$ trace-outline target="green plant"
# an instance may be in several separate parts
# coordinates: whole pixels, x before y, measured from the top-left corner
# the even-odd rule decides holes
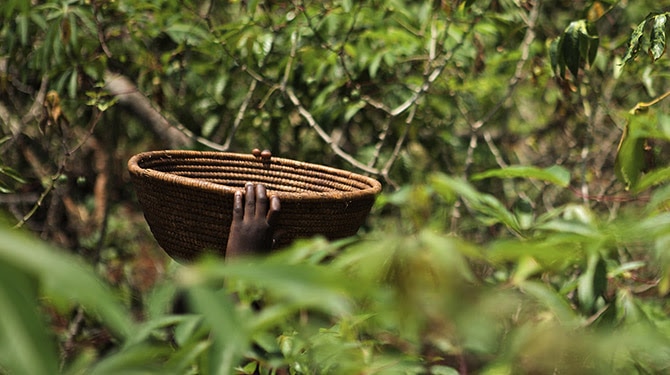
[[[164,371],[178,373],[278,373],[283,367],[294,373],[425,373],[444,374],[595,373],[654,374],[667,372],[669,340],[667,295],[670,290],[668,167],[664,159],[669,133],[665,112],[668,60],[664,58],[667,13],[647,14],[658,2],[462,1],[418,2],[397,0],[232,2],[196,1],[44,1],[8,0],[0,3],[0,189],[8,190],[1,203],[12,219],[0,228],[0,331],[0,373],[124,373]],[[351,169],[377,176],[387,186],[360,236],[334,243],[312,238],[264,258],[225,263],[212,259],[186,267],[169,262],[157,252],[123,170],[129,155],[141,150],[172,147],[246,151],[255,147],[270,148],[274,154]],[[192,314],[171,314],[177,293],[188,296]],[[21,226],[51,243],[42,242],[10,226]]]

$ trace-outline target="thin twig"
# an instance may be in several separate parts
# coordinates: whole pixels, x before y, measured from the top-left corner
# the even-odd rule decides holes
[[[230,147],[234,137],[241,123],[244,118],[246,111],[255,91],[257,84],[258,80],[252,80],[246,95],[239,109],[235,118],[231,129],[229,133],[227,138],[222,147],[223,150],[228,150]]]
[[[99,19],[98,18],[98,11],[99,9],[98,2],[94,1],[92,2],[93,12],[93,17],[96,27],[96,31],[99,43],[103,51],[108,58],[112,58],[112,54],[106,43],[105,36]]]
[[[375,174],[381,173],[378,169],[370,167],[362,163],[341,149],[317,122],[312,115],[301,103],[292,88],[286,86],[285,93],[293,105],[297,108],[299,113],[316,132],[322,140],[330,146],[334,153],[357,168],[368,173]]]
[[[63,173],[65,165],[64,160],[60,165],[57,172],[51,177],[50,182],[46,187],[39,197],[37,201],[33,206],[29,212],[23,216],[21,220],[13,227],[16,229],[21,227],[36,213],[37,209],[41,207],[47,195],[52,191],[55,186],[56,182],[61,176]]]
[[[670,96],[670,91],[668,91],[656,98],[648,102],[640,102],[636,104],[634,108],[629,111],[630,114],[636,114],[641,111],[645,110],[661,101]]]
[[[538,19],[540,11],[541,1],[537,0],[530,12],[527,22],[527,29],[521,45],[521,57],[517,62],[514,74],[509,80],[506,93],[501,98],[483,117],[470,125],[471,131],[471,135],[466,155],[464,167],[464,176],[467,176],[469,168],[473,162],[474,154],[474,150],[477,146],[477,134],[478,130],[491,120],[513,94],[518,84],[523,77],[523,69],[530,56],[530,47],[535,38],[535,25]],[[465,115],[465,111],[459,106],[459,110]],[[497,156],[495,160],[499,161]]]
[[[403,133],[397,141],[392,154],[385,165],[381,172],[382,175],[388,183],[397,188],[399,187],[389,176],[390,169],[397,159],[403,146],[407,136],[416,111],[417,106],[413,106],[410,111],[405,122],[405,125]]]
[[[62,371],[67,360],[69,352],[73,349],[74,345],[74,340],[76,336],[79,332],[81,326],[84,319],[84,312],[82,306],[77,306],[76,314],[73,319],[69,324],[62,350],[61,351],[61,360],[60,367],[61,371]]]
[[[495,144],[489,131],[484,131],[483,134],[485,140],[489,148],[489,149],[494,156],[495,159],[500,168],[505,168],[508,166],[504,159],[503,158],[501,153]]]
[[[243,120],[250,102],[251,102],[257,86],[258,82],[262,82],[264,81],[260,75],[246,69],[245,66],[242,66],[243,70],[247,71],[253,79],[250,85],[244,100],[239,108],[232,127],[226,140],[222,147],[224,151],[229,150],[237,131]],[[262,108],[265,102],[276,88],[271,88],[265,98],[260,103],[259,107]],[[261,60],[259,63],[260,67],[264,67],[267,56],[271,53],[268,52]],[[275,41],[274,33],[273,36],[270,49],[271,51],[274,47]],[[288,66],[285,72],[285,78],[286,80],[289,73]]]
[[[66,156],[70,156],[79,150],[88,140],[93,134],[94,130],[100,119],[103,113],[104,112],[96,109],[92,109],[94,110],[94,114],[90,124],[88,132],[84,136],[82,140],[74,147],[72,149],[66,150]]]
[[[391,127],[391,122],[392,122],[390,117],[386,117],[386,120],[383,127],[382,132],[378,136],[378,142],[376,143],[374,152],[373,156],[368,163],[368,167],[374,167],[378,160],[381,154],[382,149]]]

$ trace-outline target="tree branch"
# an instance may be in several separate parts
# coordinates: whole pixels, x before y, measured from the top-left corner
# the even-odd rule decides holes
[[[174,148],[180,148],[192,146],[192,138],[193,134],[188,135],[174,127],[170,125],[169,121],[155,108],[150,100],[140,92],[134,83],[128,78],[122,75],[112,73],[108,71],[104,74],[105,87],[111,94],[118,98],[120,104],[129,109],[137,116],[147,123],[153,131],[167,147]]]
[[[368,173],[375,174],[381,173],[378,169],[370,167],[362,163],[341,149],[318,123],[307,109],[302,104],[294,92],[291,87],[286,87],[285,92],[287,96],[292,103],[298,110],[300,114],[317,133],[321,137],[323,141],[327,143],[336,154],[357,168]]]

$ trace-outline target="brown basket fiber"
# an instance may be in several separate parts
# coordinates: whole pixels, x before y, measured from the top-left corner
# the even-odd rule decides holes
[[[133,156],[128,163],[128,168],[147,222],[158,243],[172,258],[182,261],[192,260],[208,251],[212,251],[224,255],[231,223],[234,192],[243,188],[247,182],[264,184],[269,194],[278,196],[282,204],[276,231],[281,234],[276,245],[281,246],[288,244],[298,237],[324,236],[329,239],[344,238],[355,234],[364,222],[381,187],[380,183],[374,179],[350,172],[320,165],[273,157],[267,162],[248,154],[171,150],[146,152]]]

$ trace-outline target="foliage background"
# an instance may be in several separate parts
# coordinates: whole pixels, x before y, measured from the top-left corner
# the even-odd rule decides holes
[[[266,372],[279,368],[299,373],[662,373],[668,370],[668,223],[667,152],[670,135],[663,93],[667,91],[667,58],[645,52],[665,46],[665,29],[642,22],[666,14],[657,2],[597,1],[275,1],[44,1],[6,0],[0,6],[0,201],[7,216],[0,253],[2,313],[0,323],[0,371],[10,373],[145,371],[158,368],[197,373]],[[268,258],[223,264],[213,259],[187,268],[169,261],[154,242],[139,211],[125,165],[131,154],[151,149],[182,148],[248,151],[255,147],[271,149],[275,155],[334,166],[378,177],[386,186],[360,236],[333,245],[318,239],[299,243]],[[171,309],[177,289],[189,296],[194,314],[174,315]],[[256,312],[250,305],[261,294],[266,307]],[[639,45],[629,44],[631,36],[641,36]],[[237,291],[238,301],[225,291]]]

